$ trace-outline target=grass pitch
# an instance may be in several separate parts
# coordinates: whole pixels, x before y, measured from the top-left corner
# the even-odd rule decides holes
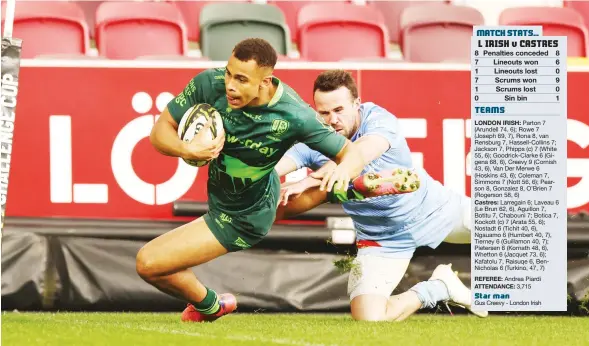
[[[341,345],[405,345],[409,346],[426,345],[467,345],[471,346],[502,345],[539,345],[560,346],[589,345],[589,318],[553,317],[520,317],[492,316],[484,320],[473,316],[417,315],[402,323],[385,323],[355,322],[347,315],[289,314],[236,314],[224,317],[214,323],[200,324],[187,324],[179,321],[180,314],[112,313],[2,313],[2,345],[10,346],[15,345],[67,346],[74,345],[138,345],[143,346],[194,345],[289,345],[298,346]]]

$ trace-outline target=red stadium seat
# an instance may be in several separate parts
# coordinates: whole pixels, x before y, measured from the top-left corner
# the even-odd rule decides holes
[[[34,58],[41,60],[108,60],[106,57],[94,56],[78,54],[42,54],[37,56]]]
[[[388,55],[388,34],[381,13],[374,8],[350,4],[330,3],[308,5],[302,8],[298,16],[299,30],[299,50],[302,58],[312,61],[338,61],[345,58],[383,57]]]
[[[278,59],[279,63],[281,61],[300,62],[302,62],[307,60],[299,58],[288,56],[289,55],[278,54]]]
[[[299,28],[298,21],[298,17],[300,9],[310,4],[333,3],[333,2],[346,3],[351,3],[351,0],[336,0],[320,1],[322,0],[314,1],[272,1],[270,0],[266,3],[274,5],[280,8],[284,14],[286,19],[287,24],[289,28],[292,40],[298,43],[298,32]]]
[[[566,0],[562,2],[564,7],[571,8],[577,11],[584,18],[584,22],[586,27],[589,28],[589,0],[585,0],[581,1],[577,0],[574,1],[570,0]]]
[[[405,62],[401,60],[397,60],[386,57],[370,57],[366,58],[346,58],[339,61],[343,62],[347,62],[366,63],[382,63],[386,64],[395,63],[405,63]]]
[[[24,40],[21,58],[33,58],[42,54],[77,54],[84,55],[89,51],[89,34],[83,11],[75,4],[67,2],[41,1],[19,1],[16,7],[13,31],[13,36]],[[6,2],[2,2],[2,22],[4,22]]]
[[[391,42],[397,43],[399,42],[400,28],[400,19],[402,11],[405,9],[412,6],[428,5],[434,3],[441,2],[450,3],[450,0],[428,0],[430,1],[422,0],[396,1],[368,0],[367,5],[378,9],[382,14],[385,20],[385,24],[388,28],[389,38]]]
[[[149,55],[184,55],[188,52],[186,30],[182,16],[177,7],[172,4],[161,2],[103,2],[96,11],[96,45],[101,56],[105,56],[111,59],[134,59],[140,56]]]
[[[90,31],[90,37],[94,39],[94,30],[96,26],[96,10],[103,2],[107,1],[130,2],[135,0],[61,0],[66,1],[72,2],[79,6],[84,11],[84,15],[86,18],[86,23],[88,23],[88,31]],[[140,0],[143,1],[151,1],[149,0]],[[152,0],[157,1],[159,0]]]
[[[80,7],[84,13],[87,25],[88,25],[89,33],[91,38],[94,38],[95,22],[96,10],[101,3],[106,0],[89,1],[79,0],[74,0],[70,2],[76,3]]]
[[[205,1],[193,1],[173,0],[169,2],[173,2],[179,9],[184,19],[185,24],[187,28],[187,36],[190,41],[198,42],[200,38],[200,13],[203,7],[208,4],[214,2],[247,2],[247,0],[227,0]]]
[[[101,3],[108,1],[126,3],[131,2],[137,0],[62,0],[64,1],[68,1],[76,3],[83,11],[85,15],[86,21],[87,22],[91,38],[95,38],[95,28],[96,12]],[[143,1],[160,1],[158,0],[140,0]]]
[[[582,17],[578,12],[570,8],[540,7],[517,7],[515,8],[508,8],[502,11],[499,20],[499,25],[543,25],[543,36],[567,36],[567,48],[569,57],[584,57],[588,56],[589,34]]]
[[[404,10],[401,16],[401,27],[400,44],[404,60],[411,62],[430,62],[453,61],[470,62],[472,29],[476,25],[483,25],[484,19],[479,11],[471,7],[442,4],[430,4],[430,5],[410,7]]]
[[[138,60],[146,60],[167,61],[210,61],[210,59],[206,57],[197,57],[182,55],[147,55],[145,56],[140,56],[135,59]]]

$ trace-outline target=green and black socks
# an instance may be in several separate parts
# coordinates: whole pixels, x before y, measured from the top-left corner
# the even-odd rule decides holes
[[[334,188],[329,192],[327,194],[327,198],[329,203],[336,204],[340,204],[351,201],[360,201],[366,198],[359,192],[354,189],[350,183],[350,187],[346,190],[337,190]]]
[[[217,313],[220,309],[219,298],[216,292],[208,288],[207,289],[207,293],[205,297],[201,302],[197,303],[193,303],[194,308],[203,314],[208,315],[213,315]]]

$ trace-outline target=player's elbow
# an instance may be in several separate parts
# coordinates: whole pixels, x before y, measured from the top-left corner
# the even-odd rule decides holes
[[[157,119],[154,125],[151,130],[150,137],[150,142],[154,148],[160,152],[164,151],[166,142],[166,138],[170,136],[170,134],[176,134],[175,122],[166,107]]]
[[[161,128],[166,124],[161,124],[160,122],[156,122],[151,131],[149,139],[151,144],[158,152],[163,153],[164,153],[164,148],[163,144],[161,140],[161,132],[165,130]]]
[[[152,146],[156,147],[157,139],[157,124],[152,128],[149,139]]]

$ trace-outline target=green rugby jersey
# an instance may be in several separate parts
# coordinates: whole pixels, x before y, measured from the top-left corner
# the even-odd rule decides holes
[[[191,80],[182,92],[168,103],[168,110],[178,124],[188,108],[200,103],[205,103],[214,107],[221,114],[226,135],[224,147],[219,157],[209,164],[209,175],[208,188],[209,198],[214,198],[217,204],[231,211],[244,210],[266,195],[271,184],[276,184],[277,179],[271,177],[275,166],[291,146],[298,142],[304,143],[312,149],[320,152],[331,159],[342,149],[346,141],[344,137],[338,134],[306,103],[298,95],[294,90],[276,78],[273,81],[277,88],[275,95],[267,105],[246,107],[234,111],[229,107],[225,91],[225,67],[203,71]]]

